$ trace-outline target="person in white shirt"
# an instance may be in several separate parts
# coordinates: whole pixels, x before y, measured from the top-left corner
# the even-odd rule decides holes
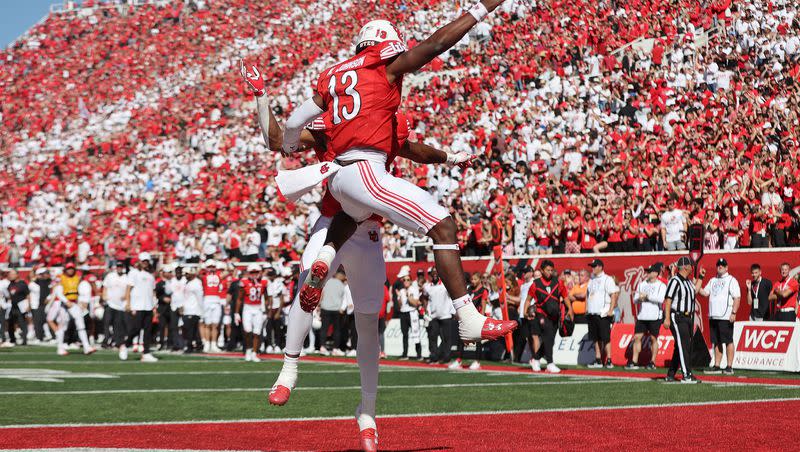
[[[668,251],[685,250],[686,248],[684,235],[688,228],[686,217],[682,211],[676,208],[677,201],[677,197],[673,195],[669,199],[667,203],[668,210],[661,215],[661,235],[664,248]]]
[[[106,304],[106,309],[104,319],[104,329],[106,337],[103,344],[120,348],[125,347],[126,334],[128,329],[125,311],[125,295],[128,285],[127,278],[124,272],[125,266],[123,261],[117,261],[114,271],[109,272],[102,281],[102,297]]]
[[[268,313],[265,342],[267,353],[280,353],[285,342],[285,331],[283,319],[283,308],[286,301],[286,289],[283,278],[279,278],[275,269],[270,267],[265,270],[267,280],[266,295]]]
[[[143,331],[143,353],[141,357],[141,362],[155,362],[159,360],[149,351],[152,340],[152,328],[153,310],[156,304],[155,293],[155,277],[150,273],[151,259],[149,253],[143,252],[138,255],[138,260],[127,276],[128,285],[125,296],[125,309],[129,316],[130,325],[125,346],[120,347],[119,356],[121,360],[127,360],[127,348],[132,346],[134,338],[139,336],[139,331]]]
[[[604,273],[604,265],[601,260],[595,259],[589,264],[592,268],[592,275],[587,288],[587,306],[588,338],[595,344],[595,362],[588,367],[603,367],[603,362],[607,368],[614,368],[611,359],[610,332],[619,293],[619,288],[612,277]]]
[[[172,351],[178,351],[183,349],[183,338],[179,333],[180,315],[183,305],[184,293],[186,282],[182,274],[182,268],[174,264],[170,264],[165,269],[172,276],[166,281],[165,288],[165,293],[171,297],[169,305],[170,309],[169,334],[169,338],[168,342],[172,345]]]
[[[408,360],[408,353],[409,339],[414,343],[417,359],[422,359],[419,325],[419,310],[421,293],[418,286],[413,285],[410,276],[410,269],[404,266],[398,276],[403,283],[403,288],[398,292],[398,296],[400,303],[400,311],[401,331],[403,338],[403,352],[399,360]]]
[[[244,242],[241,247],[243,256],[242,257],[242,262],[254,262],[258,259],[259,247],[261,244],[261,235],[255,230],[253,230],[246,235]]]
[[[452,301],[435,268],[431,267],[428,271],[431,281],[425,285],[424,290],[428,297],[428,306],[427,311],[431,318],[428,328],[430,363],[438,362],[444,364],[449,363],[453,338],[455,309],[452,305]]]
[[[733,335],[733,327],[741,298],[740,286],[735,278],[728,273],[728,264],[726,259],[720,258],[717,262],[717,275],[709,280],[705,287],[702,287],[702,280],[705,275],[705,269],[701,269],[696,284],[696,292],[700,295],[709,297],[709,322],[711,341],[714,348],[714,365],[707,373],[718,373],[733,374],[732,365],[734,356]],[[726,349],[727,366],[724,370],[720,369],[723,350],[723,344]]]
[[[632,358],[626,366],[626,369],[638,369],[638,361],[642,346],[642,341],[645,333],[649,333],[651,350],[651,358],[646,368],[655,369],[655,361],[658,350],[658,339],[663,317],[662,308],[666,292],[666,284],[658,278],[664,265],[656,263],[646,269],[647,275],[645,280],[640,282],[636,290],[633,298],[638,307],[637,319],[635,325]]]
[[[197,268],[192,266],[182,270],[186,278],[173,287],[183,286],[183,293],[181,297],[180,307],[182,316],[183,326],[183,334],[185,345],[185,352],[190,353],[203,350],[203,345],[200,336],[199,324],[200,318],[203,313],[203,306],[202,306],[204,294],[202,282],[197,276]]]

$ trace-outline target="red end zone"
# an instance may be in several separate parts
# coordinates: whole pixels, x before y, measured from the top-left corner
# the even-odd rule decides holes
[[[721,449],[782,450],[795,444],[797,436],[793,428],[776,428],[775,420],[800,411],[800,400],[776,400],[772,401],[644,408],[605,409],[514,414],[497,414],[382,418],[378,420],[381,450],[515,450],[594,449],[611,447],[627,450],[663,450],[667,449],[698,450]],[[355,422],[347,420],[317,420],[313,421],[291,421],[141,425],[78,427],[0,428],[0,445],[4,448],[54,448],[77,447],[189,449],[304,450],[344,450],[358,448]]]

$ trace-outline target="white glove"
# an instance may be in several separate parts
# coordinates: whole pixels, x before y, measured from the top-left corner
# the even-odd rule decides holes
[[[462,168],[465,168],[471,166],[473,161],[477,158],[477,156],[466,152],[461,151],[456,153],[447,153],[447,163],[451,165],[456,165]]]
[[[237,314],[234,314],[234,320],[236,325],[240,325],[242,320],[241,321],[241,316],[239,313],[235,313]]]

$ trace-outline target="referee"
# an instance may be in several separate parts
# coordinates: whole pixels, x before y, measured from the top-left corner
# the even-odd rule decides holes
[[[682,383],[693,384],[701,382],[692,375],[690,364],[691,354],[691,340],[693,329],[696,296],[695,289],[695,284],[691,278],[693,270],[693,261],[687,257],[682,257],[676,262],[677,272],[668,282],[664,302],[665,321],[664,327],[670,330],[674,338],[674,350],[669,370],[665,380],[669,382],[674,382],[676,373],[679,365],[683,376]]]

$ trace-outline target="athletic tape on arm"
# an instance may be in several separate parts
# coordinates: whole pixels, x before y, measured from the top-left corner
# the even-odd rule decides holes
[[[436,250],[456,250],[456,251],[460,250],[460,246],[457,244],[434,244],[432,248],[433,248],[434,252]]]
[[[283,148],[284,152],[289,153],[296,151],[298,147],[301,132],[309,122],[310,123],[325,112],[310,98],[295,109],[287,121],[284,133],[283,144]]]

